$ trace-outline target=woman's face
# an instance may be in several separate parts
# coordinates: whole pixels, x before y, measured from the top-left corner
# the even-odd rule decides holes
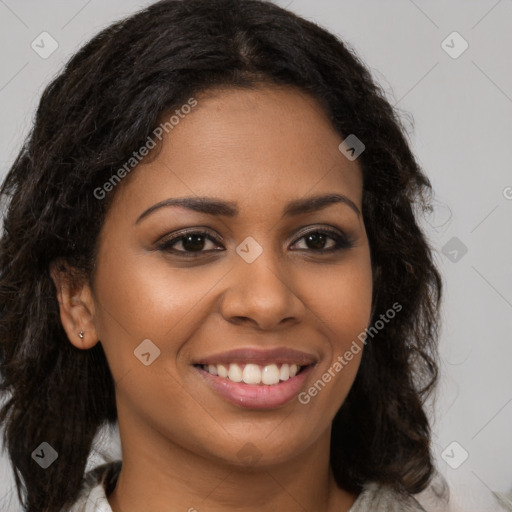
[[[157,157],[141,165],[118,186],[101,233],[97,267],[93,285],[93,320],[97,339],[101,340],[116,384],[116,396],[122,441],[129,439],[153,451],[151,457],[165,457],[168,447],[178,447],[199,456],[240,465],[250,457],[262,464],[286,460],[328,438],[331,421],[347,395],[358,369],[361,353],[353,350],[350,362],[344,356],[371,320],[372,275],[369,247],[362,215],[362,173],[356,161],[350,161],[337,149],[342,139],[333,129],[319,105],[309,97],[288,88],[262,87],[251,90],[223,90],[196,97],[199,104],[168,133]],[[165,202],[188,197],[210,213]],[[313,363],[296,376],[286,380],[285,360],[289,366]],[[213,373],[222,374],[215,363],[223,363],[229,377],[215,376],[200,368],[199,363],[211,363]],[[307,202],[313,197],[336,195],[346,198],[335,202]],[[236,383],[241,377],[251,382],[279,380],[279,384]],[[287,208],[308,203],[309,208]],[[246,352],[223,354],[240,348]]]

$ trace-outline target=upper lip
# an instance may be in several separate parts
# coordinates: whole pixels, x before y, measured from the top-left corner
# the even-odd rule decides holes
[[[271,349],[266,349],[244,348],[236,349],[203,357],[192,362],[192,364],[218,364],[241,363],[249,363],[258,364],[263,366],[271,363],[296,364],[300,366],[306,366],[316,362],[316,357],[310,354],[294,349],[282,347]]]

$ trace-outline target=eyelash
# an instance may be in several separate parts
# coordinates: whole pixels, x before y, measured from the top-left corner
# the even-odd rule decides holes
[[[311,234],[320,233],[326,235],[337,243],[335,246],[329,249],[321,249],[317,250],[311,249],[301,249],[299,250],[312,252],[319,255],[335,253],[344,249],[348,249],[354,246],[353,241],[345,235],[342,235],[336,231],[326,228],[319,229],[314,229],[302,234],[302,236],[295,241],[294,244]],[[156,246],[161,251],[169,252],[182,255],[188,258],[195,258],[212,251],[199,251],[195,252],[178,250],[172,249],[172,246],[183,240],[188,236],[193,235],[200,235],[218,245],[216,238],[207,231],[187,231],[162,242]]]

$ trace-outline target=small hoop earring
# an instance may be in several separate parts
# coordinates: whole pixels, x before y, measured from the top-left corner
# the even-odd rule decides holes
[[[84,339],[84,332],[85,331],[81,330],[78,335],[80,339]]]

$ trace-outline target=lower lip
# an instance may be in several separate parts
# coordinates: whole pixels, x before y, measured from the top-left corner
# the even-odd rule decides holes
[[[196,366],[194,367],[210,387],[229,402],[235,405],[243,408],[260,409],[269,409],[278,407],[284,405],[298,395],[305,381],[314,365],[310,365],[305,368],[297,375],[279,383],[274,385],[252,385],[241,382],[240,383],[234,382],[228,379],[213,375],[201,368]]]

